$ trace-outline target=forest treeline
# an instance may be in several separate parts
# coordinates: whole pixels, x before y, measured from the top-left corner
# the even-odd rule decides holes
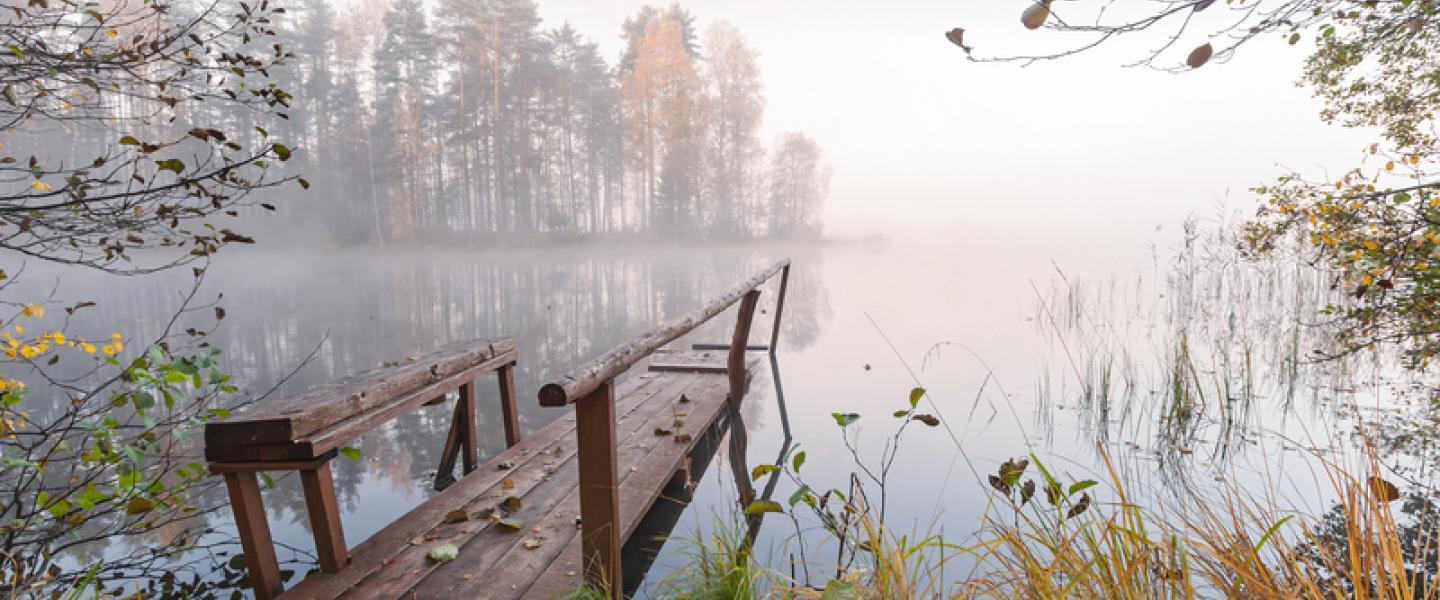
[[[644,8],[620,25],[625,51],[612,65],[594,42],[567,24],[546,29],[531,0],[364,0],[340,13],[326,0],[303,0],[288,12],[280,33],[296,56],[284,72],[273,74],[295,98],[287,119],[268,133],[297,149],[285,169],[303,174],[309,186],[270,191],[278,222],[347,242],[504,238],[538,235],[583,237],[637,235],[721,238],[818,236],[830,172],[816,141],[800,131],[782,134],[768,149],[761,132],[765,100],[757,52],[729,23],[716,22],[698,34],[694,15],[678,5]]]

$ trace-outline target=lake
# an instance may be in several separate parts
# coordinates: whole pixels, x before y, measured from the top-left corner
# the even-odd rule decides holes
[[[1054,472],[1106,481],[1106,454],[1140,501],[1180,511],[1166,494],[1179,484],[1203,490],[1222,478],[1284,509],[1321,515],[1334,499],[1315,456],[1353,456],[1355,422],[1383,418],[1404,406],[1408,380],[1384,356],[1313,365],[1308,355],[1324,334],[1314,315],[1332,294],[1325,279],[1297,262],[1247,263],[1237,258],[1219,223],[1177,224],[1138,237],[1131,261],[1099,260],[1084,247],[1028,246],[988,252],[962,240],[931,239],[868,243],[695,245],[674,243],[559,247],[518,251],[284,250],[261,247],[224,253],[210,265],[196,302],[217,301],[227,315],[211,336],[226,366],[251,393],[290,393],[459,340],[512,335],[520,346],[517,376],[521,429],[530,432],[569,410],[539,407],[535,394],[542,383],[665,320],[690,311],[782,257],[794,262],[775,362],[754,381],[741,414],[748,438],[745,468],[774,461],[787,440],[806,452],[805,481],[817,489],[846,487],[856,460],[878,461],[914,386],[929,391],[919,409],[943,419],[942,427],[907,427],[885,489],[890,527],[919,534],[943,533],[958,544],[978,539],[992,492],[984,480],[1006,459],[1034,454]],[[435,492],[430,487],[449,419],[448,405],[415,410],[357,441],[361,460],[336,459],[335,481],[347,538],[353,546]],[[151,339],[166,325],[190,284],[187,270],[130,278],[95,275],[31,263],[16,293],[97,301],[97,307],[77,313],[72,328],[101,335],[119,323],[129,340]],[[738,519],[737,485],[723,448],[706,471],[641,591],[642,596],[687,556],[687,545]],[[779,573],[824,582],[835,548],[814,525],[772,513],[759,532],[757,555]],[[314,563],[298,478],[282,476],[264,496],[285,568],[302,572]],[[211,581],[238,581],[240,572],[227,564],[237,545],[197,548],[183,569]],[[481,460],[504,449],[495,390],[481,381],[478,407]],[[175,543],[176,530],[164,530],[154,539],[121,540],[71,556],[76,563],[138,552],[155,543]],[[728,341],[734,313],[729,311],[676,344]],[[769,337],[775,282],[765,287],[752,340]],[[210,514],[211,541],[226,540],[233,529],[228,509]],[[832,413],[857,413],[848,448]],[[181,321],[208,326],[212,312],[206,307]],[[772,497],[788,499],[796,484],[782,479]],[[203,501],[223,504],[223,490],[216,488]],[[1418,464],[1402,451],[1396,465]]]

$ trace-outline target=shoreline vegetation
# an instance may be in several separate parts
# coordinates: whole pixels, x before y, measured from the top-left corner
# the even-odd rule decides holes
[[[1424,377],[1400,366],[1399,349],[1386,347],[1338,356],[1328,350],[1334,331],[1311,321],[1344,297],[1324,282],[1331,276],[1304,261],[1305,242],[1260,264],[1243,256],[1235,223],[1188,221],[1171,262],[1155,275],[1156,287],[1129,281],[1085,283],[1056,270],[1051,293],[1036,292],[1035,322],[1062,362],[1036,382],[1037,410],[1072,409],[1070,417],[1090,423],[1099,472],[1079,479],[1050,468],[1042,448],[991,466],[968,464],[979,476],[956,493],[989,496],[972,532],[909,530],[886,521],[885,495],[889,468],[917,469],[922,463],[896,461],[910,427],[950,427],[944,413],[961,414],[968,406],[943,404],[919,386],[895,409],[893,432],[871,422],[869,443],[886,442],[879,456],[862,455],[857,421],[886,418],[882,411],[832,414],[852,461],[850,473],[802,473],[806,455],[794,450],[777,462],[754,467],[754,480],[780,471],[794,490],[786,501],[759,503],[731,497],[732,513],[715,517],[712,529],[674,538],[681,566],[642,589],[651,598],[1239,598],[1440,599],[1440,511],[1426,465],[1433,452],[1433,407]],[[746,519],[763,514],[795,531],[773,548],[757,548],[744,535]],[[1334,415],[1326,430],[1298,434],[1273,425],[1305,406]],[[1287,472],[1270,472],[1278,451],[1302,457],[1285,461]],[[580,589],[572,598],[605,597],[595,590]],[[1238,467],[1246,461],[1260,462],[1257,473]]]

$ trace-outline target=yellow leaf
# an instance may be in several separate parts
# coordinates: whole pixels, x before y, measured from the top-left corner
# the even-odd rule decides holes
[[[1388,161],[1385,166],[1386,171],[1393,171],[1395,167],[1395,165],[1394,161]]]
[[[105,34],[108,38],[113,39],[117,38],[119,34],[115,29],[110,29],[105,32]]]
[[[1369,240],[1365,240],[1363,243],[1364,247],[1369,250],[1378,250],[1378,245],[1375,241]]]
[[[22,310],[22,314],[27,317],[44,317],[44,306],[40,304],[33,304],[27,304]]]
[[[1368,273],[1362,277],[1362,285],[1368,286],[1372,284],[1373,278]]]
[[[40,180],[37,180],[33,182],[31,187],[36,190],[42,192],[48,192],[52,190],[51,186]]]

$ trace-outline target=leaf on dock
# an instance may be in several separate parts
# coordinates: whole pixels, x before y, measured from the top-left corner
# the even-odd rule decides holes
[[[458,556],[458,548],[452,544],[441,544],[430,549],[427,554],[428,558],[437,563],[444,563],[452,561]]]
[[[523,528],[523,523],[516,519],[510,518],[503,518],[495,522],[506,530],[513,531],[518,531]]]
[[[655,436],[667,436],[672,435],[673,431],[662,427],[658,427],[654,430]]]
[[[508,496],[501,502],[500,507],[504,509],[508,513],[512,513],[520,510],[523,505],[521,499],[515,496]]]
[[[447,512],[444,516],[443,522],[447,523],[457,523],[469,520],[469,514],[463,509],[455,509]]]

